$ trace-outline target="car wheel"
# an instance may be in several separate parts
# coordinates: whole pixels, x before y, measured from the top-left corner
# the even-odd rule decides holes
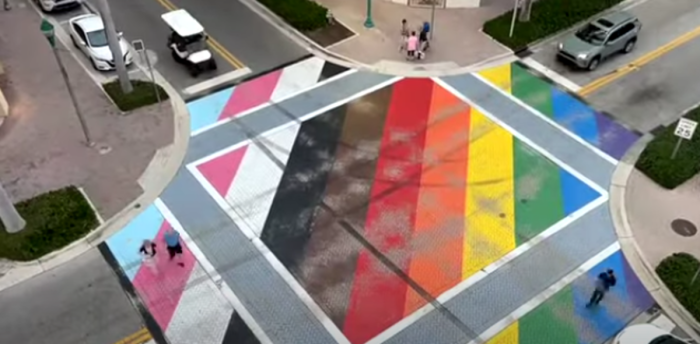
[[[586,68],[590,71],[594,71],[599,65],[600,61],[600,57],[594,57],[589,63],[588,67]]]
[[[209,63],[209,66],[211,70],[215,70],[217,69],[217,65],[216,60],[212,58]]]
[[[200,71],[198,66],[194,64],[191,64],[190,68],[190,72],[191,76],[196,78],[199,75]]]
[[[100,71],[99,70],[94,59],[91,56],[90,61],[92,66],[96,71]]]
[[[634,48],[636,43],[636,39],[632,39],[625,44],[623,52],[626,54],[631,52]]]
[[[179,56],[175,51],[171,49],[171,55],[174,60],[179,63],[183,62],[182,61],[182,60]]]

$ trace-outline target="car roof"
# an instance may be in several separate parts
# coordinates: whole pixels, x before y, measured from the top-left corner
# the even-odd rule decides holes
[[[77,23],[85,32],[89,32],[99,30],[104,30],[104,24],[100,16],[95,14],[86,14],[79,16],[75,17],[70,20],[73,23]]]
[[[628,12],[622,11],[618,11],[616,12],[612,12],[605,15],[595,21],[600,25],[609,29],[620,24],[634,19],[634,16]]]
[[[176,10],[166,13],[161,16],[166,23],[174,31],[179,35],[183,37],[186,37],[202,33],[204,29],[199,22],[190,15],[187,11],[183,9]]]

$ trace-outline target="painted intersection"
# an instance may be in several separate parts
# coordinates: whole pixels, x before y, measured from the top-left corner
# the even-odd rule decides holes
[[[534,73],[523,64],[519,62],[515,62],[480,71],[479,75],[487,80],[497,87],[510,94],[563,127],[601,150],[616,160],[620,159],[624,154],[639,137],[637,133],[630,131],[604,114],[594,109],[575,96],[565,91],[561,87],[551,83]]]
[[[234,222],[258,235],[352,343],[364,343],[487,266],[600,196],[596,191],[544,157],[478,111],[429,79],[404,79],[394,84],[349,102],[300,124],[293,124],[251,143],[235,147],[198,166],[198,170],[212,189],[229,204]],[[419,284],[420,292],[408,286],[407,279]]]

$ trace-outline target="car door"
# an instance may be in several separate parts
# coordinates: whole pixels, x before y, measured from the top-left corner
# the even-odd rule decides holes
[[[603,56],[607,57],[623,49],[625,43],[626,43],[628,34],[634,29],[634,25],[631,23],[629,23],[624,25],[613,30],[608,37],[605,44]]]
[[[78,45],[82,52],[88,55],[87,48],[87,40],[86,35],[83,29],[77,23],[73,23],[72,25],[73,27],[73,31],[75,34]]]

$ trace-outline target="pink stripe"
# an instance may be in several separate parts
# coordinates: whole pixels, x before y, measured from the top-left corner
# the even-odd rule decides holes
[[[280,69],[267,74],[244,83],[238,86],[233,90],[233,94],[220,115],[219,120],[233,117],[245,111],[269,101],[284,70]]]
[[[137,292],[156,321],[163,331],[167,329],[193,270],[196,260],[185,244],[181,243],[183,250],[182,257],[177,257],[171,262],[168,256],[164,239],[164,233],[172,226],[165,220],[154,241],[157,246],[155,260],[151,266],[147,263],[142,264],[132,283]],[[178,266],[177,262],[184,262],[184,267]]]
[[[197,166],[197,168],[222,197],[225,197],[234,179],[241,164],[243,158],[247,150],[248,146],[244,146]]]

